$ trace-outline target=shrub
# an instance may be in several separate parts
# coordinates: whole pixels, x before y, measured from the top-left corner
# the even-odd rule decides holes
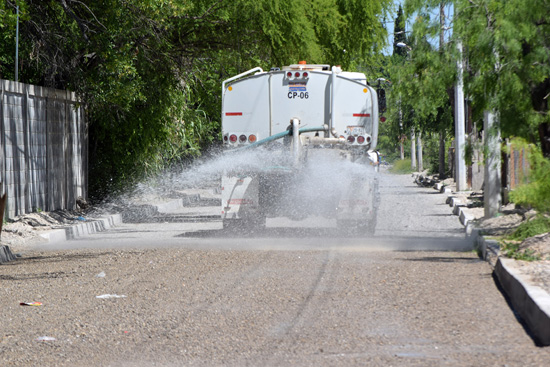
[[[550,160],[544,157],[540,149],[533,146],[527,149],[530,165],[530,169],[528,173],[528,183],[519,187],[510,193],[510,197],[511,201],[518,204],[532,207],[540,212],[550,212]]]
[[[410,173],[413,171],[411,167],[411,159],[405,159],[403,160],[398,160],[394,162],[390,170],[392,173],[401,174],[405,174]]]

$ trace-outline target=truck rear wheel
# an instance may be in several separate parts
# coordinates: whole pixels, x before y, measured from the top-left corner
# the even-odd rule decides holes
[[[345,233],[357,236],[365,235],[369,236],[373,236],[375,231],[376,220],[369,221],[357,220],[338,220],[337,225],[338,229],[345,231]]]
[[[234,219],[223,219],[222,221],[224,230],[233,231],[248,231],[261,230],[265,229],[266,225],[266,217],[262,215],[258,215],[257,217],[244,218]]]

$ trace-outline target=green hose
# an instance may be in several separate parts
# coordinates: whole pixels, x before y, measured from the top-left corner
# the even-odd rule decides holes
[[[283,132],[273,135],[261,140],[246,146],[237,149],[234,151],[238,151],[253,148],[270,142],[284,137],[292,134],[292,128]],[[327,129],[322,126],[318,127],[305,127],[299,129],[299,133],[306,133],[310,132],[323,131]]]

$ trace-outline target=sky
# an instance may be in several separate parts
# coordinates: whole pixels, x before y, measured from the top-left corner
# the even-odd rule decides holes
[[[394,8],[392,14],[386,20],[385,25],[388,31],[388,44],[384,50],[384,54],[389,55],[391,55],[393,51],[393,38],[394,26],[394,22],[397,12],[399,5],[404,3],[404,0],[394,0]],[[409,26],[407,23],[406,29],[409,30]]]
[[[394,6],[393,13],[386,19],[385,24],[388,31],[388,43],[387,47],[383,51],[385,55],[391,55],[393,51],[393,41],[394,23],[397,12],[399,5],[403,6],[405,0],[394,0]],[[454,14],[454,8],[452,4],[448,4],[445,8],[446,20],[446,26],[448,27],[450,22]],[[406,31],[412,31],[412,23],[414,19],[408,20],[405,26]],[[436,36],[436,38],[429,40],[433,45],[438,46],[439,40]],[[445,36],[448,41],[451,34],[451,30],[447,30]],[[439,9],[435,9],[433,15],[438,18]]]

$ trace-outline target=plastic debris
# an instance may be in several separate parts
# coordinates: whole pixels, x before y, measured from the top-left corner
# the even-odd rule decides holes
[[[20,305],[25,306],[42,306],[42,303],[40,302],[21,302]]]
[[[104,299],[113,298],[123,298],[127,297],[125,295],[109,294],[104,294],[102,295],[96,296],[96,298]]]
[[[100,273],[95,276],[99,278],[104,278],[106,276],[105,272],[101,271],[103,272],[100,272]]]
[[[86,221],[86,219],[84,217],[80,216],[76,218],[76,220],[81,221]]]
[[[35,339],[38,341],[55,341],[56,339],[55,337],[47,336],[42,336]]]

